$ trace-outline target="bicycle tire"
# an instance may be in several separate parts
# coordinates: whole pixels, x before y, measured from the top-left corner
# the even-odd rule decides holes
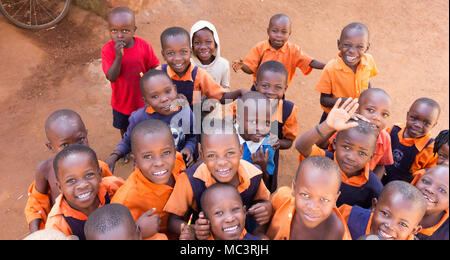
[[[28,24],[23,22],[16,19],[10,14],[8,12],[6,9],[4,9],[5,0],[0,0],[0,12],[11,22],[15,25],[21,28],[33,30],[37,30],[49,28],[55,25],[61,21],[67,14],[70,8],[71,0],[65,0],[64,5],[64,6],[57,16],[52,20],[43,24]]]

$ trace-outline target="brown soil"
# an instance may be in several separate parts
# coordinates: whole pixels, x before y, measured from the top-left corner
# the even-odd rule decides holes
[[[293,20],[293,31],[290,40],[299,45],[309,54],[319,60],[326,61],[337,55],[336,41],[342,27],[351,22],[358,21],[365,23],[371,31],[371,46],[369,51],[375,58],[380,74],[373,79],[373,85],[385,89],[392,96],[395,107],[390,123],[403,122],[409,105],[418,97],[427,96],[439,101],[443,109],[438,125],[433,130],[434,136],[441,130],[449,127],[448,113],[449,79],[449,23],[448,0],[427,1],[385,0],[361,2],[357,0],[324,1],[251,0],[247,1],[176,0],[131,1],[134,9],[138,10],[136,35],[144,38],[152,44],[161,62],[159,35],[168,26],[181,26],[189,30],[193,23],[201,19],[208,20],[216,26],[222,43],[222,55],[230,61],[244,56],[256,42],[266,39],[266,28],[270,16],[276,13],[286,13]],[[47,116],[56,109],[67,108],[77,111],[82,117],[89,130],[89,142],[101,159],[105,159],[119,140],[119,132],[112,127],[112,112],[109,104],[111,91],[101,69],[100,47],[110,39],[106,31],[106,22],[97,15],[72,6],[68,15],[56,28],[35,32],[16,28],[0,15],[0,86],[0,118],[4,119],[0,127],[0,163],[4,166],[0,173],[0,239],[21,239],[28,233],[23,211],[27,198],[27,188],[34,178],[34,170],[38,163],[50,155],[45,146],[44,122]],[[298,71],[287,93],[287,99],[294,101],[299,107],[300,135],[317,123],[320,117],[319,94],[312,90],[320,75],[320,71],[314,71],[306,77]],[[288,186],[297,166],[297,153],[293,149],[281,153],[279,184]],[[231,84],[233,89],[250,87],[251,77],[243,73],[231,73]],[[118,165],[116,174],[126,179],[133,165]]]

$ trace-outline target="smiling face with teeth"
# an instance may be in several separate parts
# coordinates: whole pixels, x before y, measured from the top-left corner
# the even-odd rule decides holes
[[[132,158],[134,159],[136,167],[140,169],[143,175],[150,181],[156,184],[173,186],[174,182],[174,178],[172,172],[175,166],[176,154],[173,138],[167,126],[167,129],[150,133],[134,133],[132,136],[133,141],[132,150]]]
[[[430,215],[434,214],[438,215],[443,213],[447,209],[449,208],[449,170],[448,166],[436,166],[429,169],[418,181],[415,186],[421,191],[427,202],[427,211],[426,215]]]
[[[98,163],[91,155],[86,152],[72,153],[68,156],[58,161],[58,180],[57,185],[66,200],[71,207],[88,215],[97,208],[99,203],[98,194],[102,175]]]
[[[177,97],[177,91],[176,87],[171,80],[167,75],[157,75],[145,79],[142,86],[144,102],[152,107],[154,111],[162,115],[168,116],[174,113],[170,108],[172,103]]]
[[[241,197],[236,188],[227,184],[214,184],[209,192],[205,191],[201,199],[202,209],[210,222],[211,230],[215,240],[238,240],[244,230],[246,214]]]
[[[357,67],[359,64],[362,56],[366,53],[370,46],[368,33],[358,28],[353,28],[349,29],[344,29],[338,42],[338,48],[345,64],[351,68],[355,72]]]
[[[162,51],[162,55],[165,60],[172,70],[180,77],[184,76],[190,65],[191,50],[189,40],[190,42],[189,35],[178,34],[180,35],[168,36],[165,40]]]

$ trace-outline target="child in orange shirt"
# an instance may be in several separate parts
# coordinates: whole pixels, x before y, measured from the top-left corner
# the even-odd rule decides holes
[[[369,78],[376,76],[378,71],[372,56],[366,53],[370,47],[369,36],[369,30],[364,24],[358,23],[351,23],[343,28],[340,37],[338,41],[339,57],[328,62],[324,68],[318,83],[316,85],[315,90],[321,93],[320,99],[320,103],[324,111],[320,122],[323,122],[338,98],[342,98],[342,103],[347,98],[358,98],[365,89],[370,88]]]
[[[437,155],[433,153],[434,145],[434,140],[431,135],[431,131],[437,123],[441,109],[437,102],[429,98],[418,98],[411,106],[407,113],[406,124],[397,124],[386,130],[390,133],[392,150],[394,160],[394,164],[386,167],[386,175],[382,178],[383,185],[394,180],[403,180],[411,183],[413,177],[413,173],[421,169],[430,168],[436,165]]]
[[[362,120],[355,121],[350,119],[358,107],[357,99],[354,100],[350,98],[341,105],[337,101],[328,116],[325,122],[321,123],[298,138],[296,142],[296,148],[300,154],[299,156],[300,160],[311,155],[317,155],[326,156],[332,159],[337,163],[341,170],[342,177],[341,194],[337,202],[338,207],[343,204],[356,205],[365,208],[370,208],[372,199],[378,197],[382,190],[383,186],[379,178],[371,171],[369,162],[372,158],[375,151],[377,136],[376,126]],[[325,139],[335,131],[339,131],[333,143],[334,153],[319,148],[315,143]]]
[[[205,218],[210,222],[211,230],[211,237],[207,240],[260,240],[260,238],[247,232],[245,228],[246,210],[241,197],[237,189],[230,184],[220,183],[216,183],[206,189],[203,193],[200,200]],[[189,230],[186,225],[182,224],[182,233],[180,236],[180,240],[189,239]]]
[[[321,156],[311,156],[302,161],[298,168],[296,176],[292,183],[292,188],[286,187],[282,187],[275,193],[271,199],[275,212],[266,234],[271,240],[333,240],[350,239],[350,235],[344,221],[336,207],[336,202],[340,194],[339,188],[341,184],[341,176],[339,167],[329,158]]]
[[[393,164],[393,157],[391,147],[391,139],[389,133],[385,130],[387,121],[391,114],[392,101],[389,95],[384,90],[377,88],[365,89],[358,100],[359,107],[356,111],[357,114],[362,116],[377,127],[378,137],[377,139],[375,153],[370,161],[370,169],[381,179],[385,173],[385,166]],[[335,132],[332,137],[323,144],[317,144],[321,147],[326,147],[328,142],[328,150],[334,152],[332,144],[336,136]]]
[[[433,153],[438,156],[436,164],[439,165],[449,165],[449,131],[448,129],[446,130],[442,130],[435,139]]]
[[[84,227],[84,232],[87,240],[140,240],[148,235],[145,232],[149,225],[151,229],[155,228],[149,215],[153,214],[152,209],[144,214],[135,222],[128,208],[122,204],[112,203],[96,209],[89,216]],[[152,240],[167,240],[167,238],[164,234],[158,233],[151,237]]]
[[[248,74],[253,74],[253,79],[252,83],[256,82],[257,72],[261,64],[267,61],[274,60],[281,62],[286,68],[288,72],[287,82],[288,86],[291,82],[297,68],[298,68],[302,71],[304,75],[308,75],[313,69],[323,69],[325,64],[305,54],[299,46],[288,41],[291,34],[291,20],[286,14],[277,14],[271,17],[267,30],[268,38],[270,39],[258,43],[254,46],[244,60],[240,59],[232,62],[232,66],[235,72],[241,70]],[[252,90],[255,90],[253,85]]]
[[[124,184],[116,193],[112,199],[112,203],[119,203],[128,207],[135,221],[144,213],[151,209],[155,209],[155,221],[160,222],[159,232],[167,233],[167,226],[168,214],[162,210],[172,192],[176,181],[185,169],[185,165],[181,154],[176,152],[174,143],[170,129],[164,122],[157,120],[147,120],[138,124],[133,130],[131,136],[131,142],[132,148],[131,157],[135,163],[135,170],[128,178]]]
[[[201,145],[200,154],[204,163],[200,163],[188,169],[177,181],[173,191],[164,209],[170,214],[168,227],[169,231],[180,234],[182,230],[182,223],[186,224],[191,212],[194,213],[195,227],[190,226],[191,238],[195,237],[201,240],[206,239],[210,236],[209,229],[210,231],[209,221],[202,216],[201,210],[200,199],[201,195],[205,189],[217,182],[222,183],[230,183],[237,188],[250,215],[259,226],[268,223],[272,210],[269,200],[270,193],[264,184],[261,171],[251,164],[241,159],[242,153],[237,135],[231,122],[222,121],[207,133],[203,133],[201,137]]]
[[[25,213],[30,232],[33,232],[44,228],[48,213],[60,193],[56,183],[56,176],[53,167],[54,156],[53,156],[39,163],[35,175],[35,181],[30,185],[29,192],[29,197],[25,209]],[[52,154],[56,154],[67,147],[74,144],[79,144],[88,145],[87,130],[79,114],[71,110],[65,109],[54,111],[46,120],[45,125],[45,131],[47,139],[46,146]],[[101,168],[103,178],[112,175],[107,164],[99,160],[98,162]]]
[[[57,198],[49,214],[45,228],[56,229],[67,235],[74,235],[78,236],[80,240],[85,240],[84,229],[85,222],[89,215],[97,208],[110,203],[111,198],[115,192],[124,182],[121,178],[113,176],[106,177],[102,179],[102,175],[95,152],[90,148],[84,145],[75,144],[64,149],[56,155],[53,164],[55,175],[57,180],[56,184],[61,193]]]
[[[391,240],[413,240],[417,234],[422,229],[420,222],[424,215],[427,209],[427,204],[424,197],[419,190],[410,184],[403,181],[393,181],[386,185],[378,199],[374,199],[372,209],[364,209],[357,206],[342,205],[339,209],[346,220],[353,241],[365,235],[374,234],[379,236],[384,239]]]

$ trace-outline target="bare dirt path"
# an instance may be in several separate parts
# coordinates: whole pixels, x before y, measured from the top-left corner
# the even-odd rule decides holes
[[[137,18],[137,35],[151,42],[161,62],[159,34],[168,26],[181,26],[189,30],[191,25],[199,19],[209,20],[216,26],[222,45],[222,55],[230,61],[244,56],[256,42],[266,39],[266,28],[270,16],[276,13],[286,13],[293,20],[293,32],[290,40],[299,45],[310,55],[325,62],[337,55],[336,41],[342,27],[351,22],[358,21],[365,23],[371,31],[371,47],[369,51],[375,58],[380,74],[373,79],[373,86],[385,89],[392,97],[396,107],[389,123],[404,122],[409,105],[418,97],[427,96],[437,100],[443,109],[439,123],[433,131],[434,136],[442,129],[449,127],[449,41],[449,25],[448,0],[425,1],[388,0],[370,1],[347,0],[335,1],[239,0],[221,1],[199,0],[134,1],[134,5],[139,11]],[[103,160],[119,141],[119,133],[111,127],[110,88],[102,73],[99,59],[101,46],[109,40],[105,21],[96,15],[72,6],[68,16],[55,29],[36,32],[19,29],[8,23],[4,17],[0,16],[0,101],[0,162],[2,166],[0,173],[0,239],[19,239],[28,233],[23,212],[27,196],[27,189],[34,177],[34,170],[38,162],[50,156],[45,147],[44,120],[55,109],[68,108],[80,113],[89,131],[89,143]],[[320,118],[319,94],[312,90],[320,75],[320,71],[313,71],[307,78],[298,71],[287,93],[287,99],[294,101],[299,107],[300,134],[312,127]],[[297,165],[297,153],[292,149],[281,153],[280,184],[289,186]],[[242,73],[231,73],[231,84],[233,89],[250,86],[251,77]],[[117,174],[126,178],[130,172],[132,164],[117,166]]]

